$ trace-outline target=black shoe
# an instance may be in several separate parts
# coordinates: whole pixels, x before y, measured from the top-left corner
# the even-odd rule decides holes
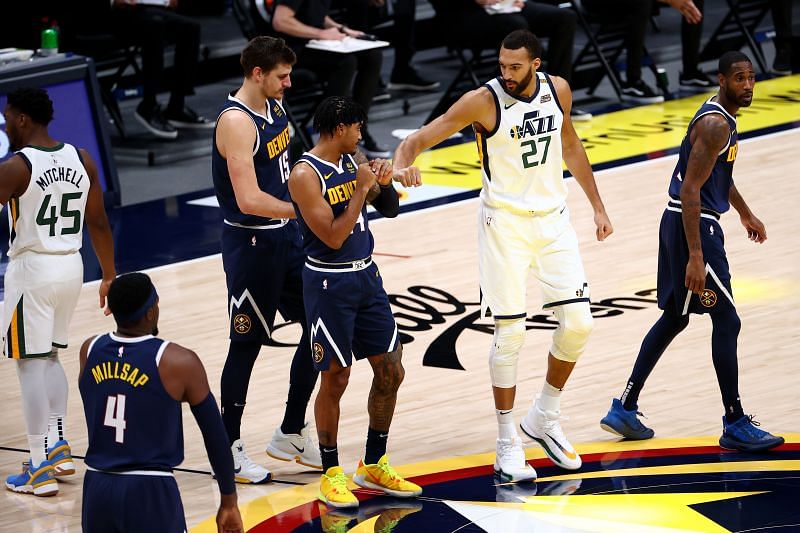
[[[573,107],[570,113],[570,117],[573,122],[583,122],[588,121],[592,119],[592,114],[584,110],[577,108]]]
[[[787,75],[792,73],[791,58],[791,53],[789,49],[777,50],[773,63],[772,72],[776,74]]]
[[[391,90],[429,91],[437,90],[440,86],[440,82],[426,79],[420,76],[415,70],[412,69],[404,73],[393,73],[388,86]]]
[[[168,139],[176,139],[178,135],[177,130],[166,120],[160,107],[156,106],[149,111],[145,111],[140,104],[134,113],[134,117],[151,133],[159,138]]]
[[[387,90],[385,83],[381,82],[377,88],[375,93],[372,98],[372,103],[387,101],[391,99],[391,94]]]
[[[198,114],[189,107],[184,106],[180,111],[173,111],[169,109],[165,112],[165,117],[171,126],[175,128],[198,129],[210,129],[216,126],[214,122]]]
[[[697,71],[686,73],[681,72],[679,78],[679,84],[684,87],[708,89],[716,87],[716,85],[708,75],[700,70],[695,70]]]
[[[643,104],[659,103],[664,101],[664,97],[658,94],[643,81],[640,79],[632,83],[625,84],[622,89],[621,100]]]
[[[367,134],[363,137],[362,149],[363,153],[370,159],[377,159],[375,158],[387,159],[392,157],[392,152],[386,147],[377,143],[371,135]]]

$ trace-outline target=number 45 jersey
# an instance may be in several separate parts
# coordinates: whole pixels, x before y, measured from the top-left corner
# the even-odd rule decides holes
[[[553,83],[547,74],[538,72],[536,88],[529,98],[508,93],[501,77],[490,80],[484,85],[494,98],[497,119],[494,130],[487,132],[475,131],[482,170],[483,187],[480,195],[483,203],[491,207],[526,213],[546,213],[562,207],[566,199],[567,189],[563,178],[561,132],[563,121],[563,113]]]
[[[31,177],[28,187],[22,195],[9,201],[9,221],[10,243],[8,257],[13,258],[26,251],[62,255],[77,252],[81,247],[84,216],[90,183],[90,179],[76,148],[69,144],[61,143],[53,148],[26,146],[18,152],[30,169]]]
[[[122,337],[111,332],[97,337],[91,342],[83,372],[79,379],[79,389],[83,401],[89,442],[85,463],[95,470],[118,472],[144,470],[169,471],[183,461],[183,441],[181,405],[167,393],[160,378],[158,368],[161,357],[169,343],[151,335],[136,338]]]

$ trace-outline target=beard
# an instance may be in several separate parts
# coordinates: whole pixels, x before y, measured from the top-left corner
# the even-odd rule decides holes
[[[527,88],[531,81],[533,76],[533,70],[531,69],[526,76],[526,77],[516,84],[515,88],[510,92],[517,97],[519,95]]]

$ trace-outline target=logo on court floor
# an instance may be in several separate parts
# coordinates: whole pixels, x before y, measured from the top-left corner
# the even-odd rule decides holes
[[[313,358],[316,363],[320,363],[323,359],[324,354],[324,350],[323,346],[319,343],[314,343],[312,350]]]
[[[708,308],[712,307],[716,304],[717,300],[717,295],[713,290],[709,289],[704,289],[699,296],[700,302],[703,306]]]
[[[243,313],[235,315],[233,322],[233,326],[236,333],[241,334],[245,334],[249,332],[251,328],[251,320],[249,316]]]

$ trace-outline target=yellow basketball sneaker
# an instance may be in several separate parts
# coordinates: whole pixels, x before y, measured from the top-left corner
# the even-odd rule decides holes
[[[353,479],[356,484],[364,488],[379,490],[392,496],[403,498],[419,496],[422,492],[422,488],[415,484],[402,478],[389,464],[387,455],[383,455],[376,464],[364,464],[362,459],[360,462]]]
[[[344,508],[357,507],[359,502],[355,496],[347,486],[347,478],[340,466],[335,466],[328,469],[326,473],[322,474],[321,478],[318,499],[331,506],[337,508]]]

